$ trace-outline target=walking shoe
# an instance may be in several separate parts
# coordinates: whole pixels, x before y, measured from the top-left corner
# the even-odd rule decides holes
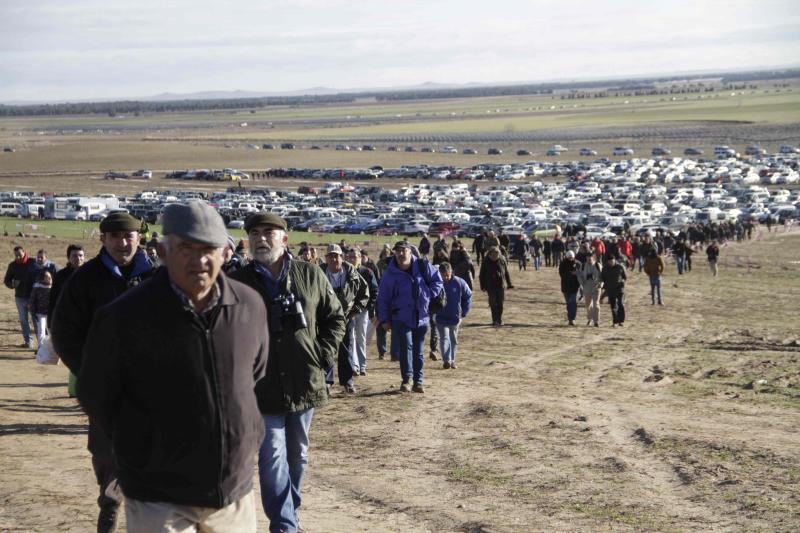
[[[449,369],[451,366],[452,365],[448,362],[446,360],[443,364],[443,369]]]
[[[381,353],[380,355],[379,353],[378,359],[380,360],[384,360],[385,358],[385,354]]]
[[[594,327],[599,327],[599,323],[598,322],[594,322]]]
[[[361,371],[360,369],[359,375],[362,376],[366,376],[366,369],[362,369]]]
[[[356,389],[354,386],[350,385],[346,385],[345,388],[345,392],[348,394],[356,394]]]
[[[587,324],[585,325],[590,326],[592,322],[590,318],[588,321],[587,319]]]
[[[623,327],[623,323],[619,322],[621,323],[618,323],[619,328],[620,327]]]
[[[569,321],[569,326],[575,326],[575,322],[572,320]]]
[[[455,363],[456,362],[452,362],[450,365],[450,369],[456,369],[457,367]]]
[[[431,360],[435,360],[434,361],[438,360],[436,353],[432,352],[430,352],[429,356]]]
[[[423,385],[420,383],[415,383],[412,388],[411,390],[414,392],[419,393],[425,393]]]
[[[496,321],[493,321],[492,326],[496,326],[495,327],[499,325],[500,324]]]
[[[501,320],[499,320],[497,325],[499,326],[503,326],[503,321]]]
[[[403,381],[400,387],[400,392],[411,392],[411,386],[409,382],[407,381]]]

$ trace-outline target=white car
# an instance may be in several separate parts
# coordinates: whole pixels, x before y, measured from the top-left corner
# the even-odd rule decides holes
[[[244,220],[232,220],[227,224],[227,228],[232,229],[243,229],[244,227]]]
[[[613,157],[614,156],[629,156],[634,155],[634,151],[632,148],[628,147],[615,147],[612,152]]]
[[[800,148],[789,145],[782,145],[779,150],[779,153],[784,154],[795,154],[800,153]]]

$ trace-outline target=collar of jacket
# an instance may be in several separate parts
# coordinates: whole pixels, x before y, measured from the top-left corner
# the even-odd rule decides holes
[[[101,262],[112,274],[114,276],[120,279],[132,279],[148,271],[152,270],[152,266],[144,251],[141,249],[137,249],[133,259],[134,266],[129,277],[130,278],[125,278],[117,264],[104,248],[102,248],[99,255]]]
[[[217,305],[224,306],[236,305],[240,300],[233,285],[224,273],[221,270],[216,281],[219,287],[220,295]],[[170,285],[170,279],[166,268],[162,268],[157,271],[152,279],[154,284],[160,284],[162,289],[173,295],[176,301],[183,307],[180,296],[174,291]]]

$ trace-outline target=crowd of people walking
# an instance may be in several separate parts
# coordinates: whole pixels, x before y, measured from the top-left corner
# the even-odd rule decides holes
[[[470,253],[461,239],[423,236],[417,247],[406,239],[384,245],[374,261],[368,250],[343,242],[327,245],[323,254],[304,242],[291,254],[286,221],[272,213],[255,213],[245,220],[246,242],[231,239],[218,212],[201,201],[166,208],[162,236],[145,241],[142,222],[126,213],[114,213],[99,223],[101,250],[87,262],[83,246],[72,244],[66,250],[67,266],[59,271],[43,249],[32,260],[22,246],[17,246],[3,282],[14,294],[24,348],[34,348],[30,317],[39,347],[49,340],[79,386],[72,390],[89,418],[88,446],[98,487],[98,531],[114,531],[123,501],[129,531],[176,531],[191,527],[216,531],[255,531],[256,516],[251,471],[258,467],[262,508],[273,531],[300,531],[301,490],[309,455],[311,426],[315,410],[327,404],[337,382],[344,395],[357,394],[356,381],[367,375],[369,344],[374,338],[378,359],[388,357],[398,365],[400,393],[425,393],[425,359],[441,361],[442,369],[456,370],[461,324],[474,307],[474,290],[485,292],[493,327],[502,328],[506,291],[513,289],[510,264],[516,262],[520,271],[557,268],[568,326],[577,326],[579,305],[584,305],[587,326],[601,327],[601,305],[608,300],[612,327],[625,326],[627,281],[641,271],[649,278],[651,305],[665,306],[662,282],[669,260],[675,263],[678,276],[692,272],[692,255],[704,252],[713,277],[719,275],[718,262],[725,240],[752,238],[754,228],[738,224],[692,225],[676,233],[661,232],[588,239],[573,227],[549,237],[484,233],[474,239]]]

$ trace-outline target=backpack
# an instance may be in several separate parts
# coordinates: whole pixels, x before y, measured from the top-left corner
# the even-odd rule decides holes
[[[429,304],[429,315],[431,316],[440,312],[443,310],[447,303],[446,292],[442,286],[442,289],[438,295],[431,297]],[[427,260],[419,260],[419,270],[430,291],[431,280],[430,280],[428,267],[429,263]]]

